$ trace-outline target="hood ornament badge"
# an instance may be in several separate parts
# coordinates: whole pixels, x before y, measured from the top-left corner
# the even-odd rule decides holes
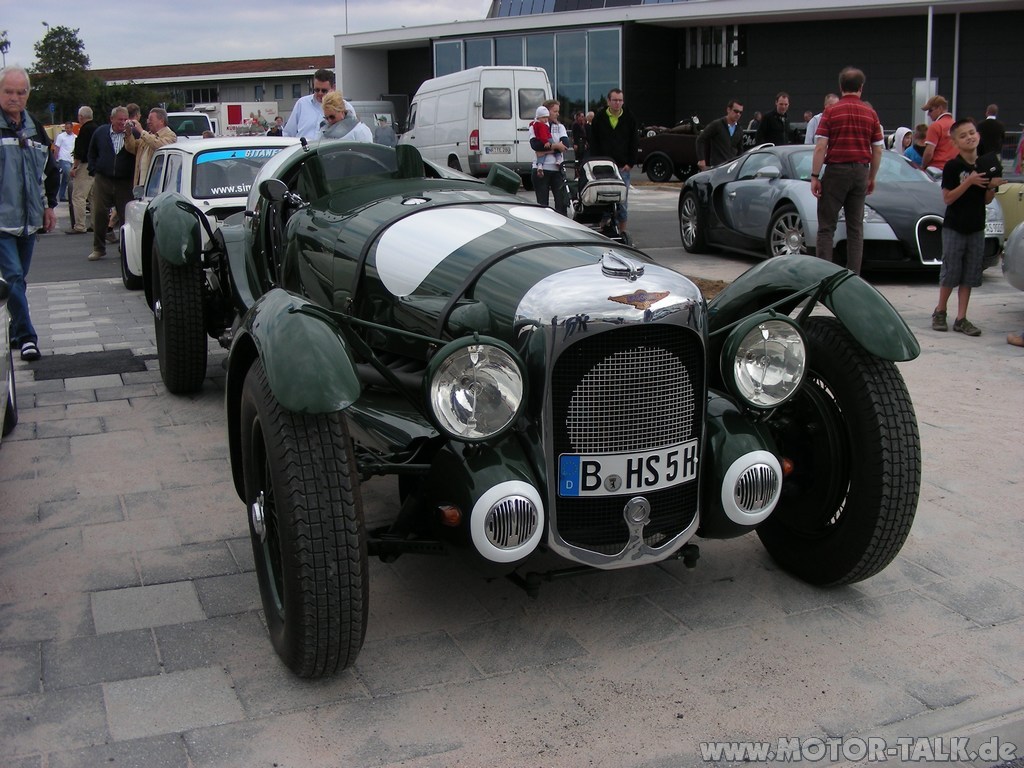
[[[609,300],[622,304],[628,304],[638,310],[646,310],[659,301],[670,295],[670,292],[666,291],[649,292],[641,289],[630,294],[618,296],[608,296]]]

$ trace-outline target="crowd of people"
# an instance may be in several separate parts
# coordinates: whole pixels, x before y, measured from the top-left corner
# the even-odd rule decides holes
[[[806,131],[801,140],[790,123],[790,94],[777,92],[772,110],[754,113],[745,130],[755,131],[755,143],[789,144],[801,141],[814,146],[810,190],[819,199],[815,256],[831,261],[833,236],[842,209],[847,224],[847,268],[859,273],[863,250],[863,212],[886,148],[942,175],[941,187],[946,210],[938,301],[932,316],[933,330],[948,331],[947,305],[954,291],[958,295],[953,330],[973,337],[982,333],[966,316],[972,289],[981,285],[985,208],[1003,179],[980,169],[982,159],[1001,151],[1007,133],[996,104],[988,105],[984,120],[954,119],[943,96],[932,96],[921,108],[930,120],[895,130],[887,143],[876,111],[862,98],[866,79],[861,70],[848,66],[839,75],[839,94],[825,94],[821,113],[804,112]],[[143,125],[138,105],[115,106],[108,123],[97,125],[89,105],[78,109],[78,130],[70,121],[52,142],[41,125],[24,110],[30,88],[28,72],[18,66],[3,69],[3,106],[0,129],[37,149],[38,174],[5,173],[0,216],[0,266],[11,288],[12,341],[26,360],[38,359],[40,352],[25,297],[25,282],[36,232],[53,230],[57,201],[69,201],[71,224],[67,234],[94,233],[89,261],[104,258],[112,226],[122,221],[134,187],[144,180],[156,149],[178,138],[167,124],[166,110],[151,108]],[[640,124],[626,106],[622,89],[611,89],[603,107],[593,112],[576,111],[569,126],[561,122],[559,100],[550,99],[537,109],[528,133],[535,156],[532,179],[537,202],[566,215],[570,200],[564,170],[565,153],[571,148],[578,164],[593,156],[612,158],[626,186],[625,198],[600,225],[627,231],[630,176],[638,155]],[[314,140],[324,138],[395,145],[396,135],[388,117],[380,116],[373,130],[359,120],[353,107],[336,87],[335,73],[322,68],[313,75],[313,92],[297,101],[286,122],[278,116],[265,133]],[[724,115],[708,123],[696,138],[697,164],[701,170],[729,161],[743,153],[742,102],[730,98]],[[13,221],[17,200],[29,200],[28,217]],[[1010,344],[1024,347],[1024,332],[1007,336]],[[1022,172],[1024,138],[1017,149],[1016,172]],[[3,166],[13,162],[5,148]]]

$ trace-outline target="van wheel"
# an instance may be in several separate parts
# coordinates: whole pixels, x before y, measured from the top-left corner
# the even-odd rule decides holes
[[[447,164],[449,168],[458,171],[462,171],[461,165],[458,158],[453,155],[449,156]]]

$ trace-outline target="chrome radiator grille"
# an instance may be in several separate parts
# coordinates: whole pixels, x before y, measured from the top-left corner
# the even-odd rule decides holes
[[[552,375],[553,433],[554,457],[551,471],[555,473],[559,454],[595,454],[654,450],[702,435],[705,394],[704,351],[699,335],[680,326],[643,324],[596,334],[567,347],[556,362]],[[618,552],[628,539],[628,529],[622,516],[627,495],[578,498],[556,497],[552,523],[563,540],[575,546],[607,554]],[[644,495],[651,504],[651,521],[643,532],[652,547],[684,530],[695,517],[697,505],[697,481]]]

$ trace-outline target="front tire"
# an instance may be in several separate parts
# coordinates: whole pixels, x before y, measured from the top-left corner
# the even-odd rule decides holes
[[[18,413],[16,387],[15,381],[12,349],[9,347],[8,354],[7,383],[7,389],[2,416],[2,436],[5,437],[11,433],[18,423]],[[7,333],[6,328],[2,332]]]
[[[143,281],[141,276],[137,276],[131,273],[128,266],[127,257],[127,245],[123,227],[122,226],[120,237],[120,255],[121,275],[123,284],[126,289],[135,291],[143,289]]]
[[[364,641],[368,610],[367,546],[358,480],[350,452],[350,438],[341,413],[308,415],[283,410],[271,391],[262,362],[257,359],[246,376],[241,397],[241,438],[244,487],[257,576],[272,645],[284,663],[299,677],[318,678],[353,664]]]
[[[766,240],[766,252],[769,257],[797,254],[807,254],[808,250],[803,223],[798,211],[792,204],[784,204],[779,207],[771,219]]]
[[[696,193],[692,190],[687,190],[684,194],[680,203],[679,212],[679,222],[681,239],[684,249],[691,253],[701,253],[707,249],[707,241],[704,222],[701,215],[699,202]]]
[[[189,265],[175,266],[160,258],[155,242],[153,246],[154,275],[153,298],[154,323],[161,377],[168,391],[175,394],[186,394],[199,391],[206,376],[208,346],[205,329],[205,317],[203,295],[203,273],[199,268]]]
[[[812,584],[833,586],[861,581],[881,571],[897,556],[909,533],[917,507],[921,477],[920,441],[916,417],[906,385],[895,364],[868,354],[835,318],[814,317],[803,325],[808,344],[808,377],[798,395],[774,412],[769,424],[781,455],[793,461],[794,471],[786,478],[778,507],[757,531],[769,554],[786,570]]]
[[[671,180],[673,172],[673,163],[667,156],[659,154],[655,154],[646,161],[644,170],[650,181],[658,183],[663,183]]]

